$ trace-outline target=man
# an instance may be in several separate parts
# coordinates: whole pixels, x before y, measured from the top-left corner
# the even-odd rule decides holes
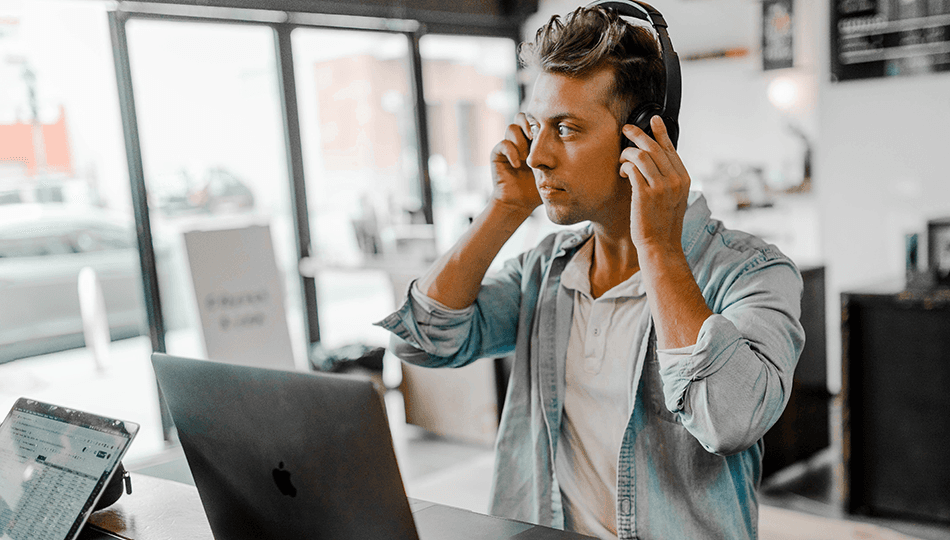
[[[515,357],[497,441],[491,513],[605,538],[757,538],[758,507],[755,492],[761,477],[762,435],[779,417],[789,397],[793,373],[804,339],[799,317],[802,283],[796,266],[776,249],[746,234],[728,230],[711,217],[702,195],[689,193],[690,179],[659,116],[650,123],[656,140],[624,120],[636,104],[657,98],[663,87],[663,66],[656,43],[647,30],[625,23],[610,9],[580,8],[562,20],[555,16],[522,51],[523,62],[539,71],[526,111],[518,115],[492,154],[494,188],[491,199],[463,237],[412,286],[405,306],[379,323],[394,333],[393,348],[405,361],[432,367],[458,367],[482,358],[514,353]],[[507,239],[540,203],[554,223],[586,225],[555,233],[488,276],[489,265]]]

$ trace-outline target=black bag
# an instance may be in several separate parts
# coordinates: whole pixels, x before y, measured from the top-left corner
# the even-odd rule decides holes
[[[128,494],[132,494],[131,478],[129,473],[120,461],[109,483],[104,489],[100,497],[95,506],[94,511],[98,511],[108,507],[115,503],[121,497],[123,490]]]

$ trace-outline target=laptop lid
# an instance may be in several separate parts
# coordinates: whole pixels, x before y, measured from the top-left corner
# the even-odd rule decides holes
[[[377,539],[412,540],[576,540],[588,537],[579,534],[491,516],[407,497],[396,459],[390,429],[380,395],[369,379],[338,374],[293,372],[176,357],[154,352],[151,359],[162,391],[176,425],[180,441],[214,536],[231,540],[269,538],[354,540]]]
[[[139,425],[21,397],[13,406],[0,426],[0,539],[39,538],[53,540],[72,540],[76,538],[139,429]]]
[[[216,537],[232,539],[293,538],[347,540],[351,539],[386,538],[414,540],[418,538],[397,463],[381,398],[370,380],[343,375],[286,371],[175,357],[154,352],[152,362],[212,530]]]

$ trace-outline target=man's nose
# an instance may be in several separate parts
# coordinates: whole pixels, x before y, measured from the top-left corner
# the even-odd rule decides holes
[[[527,165],[533,169],[544,169],[553,167],[554,162],[553,158],[552,147],[553,142],[547,129],[539,129],[530,143],[530,149],[526,161]]]

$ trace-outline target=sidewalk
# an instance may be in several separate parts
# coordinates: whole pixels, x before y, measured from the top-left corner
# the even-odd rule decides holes
[[[150,362],[151,347],[147,336],[111,342],[109,357],[100,372],[90,353],[84,348],[18,360],[0,365],[0,407],[4,415],[20,396],[140,424],[140,430],[123,461],[126,465],[133,466],[135,462],[145,460],[164,451],[166,446],[163,436],[158,404],[157,386]]]

